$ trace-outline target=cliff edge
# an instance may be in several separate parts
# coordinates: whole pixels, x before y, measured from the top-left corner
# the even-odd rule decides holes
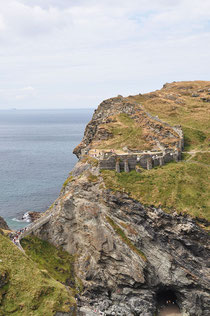
[[[209,212],[207,199],[209,187],[207,176],[209,169],[208,137],[206,112],[209,108],[210,82],[195,81],[167,84],[160,90],[152,93],[124,98],[120,96],[104,101],[95,112],[91,121],[87,126],[83,140],[74,151],[80,159],[64,184],[60,195],[46,215],[46,220],[40,226],[35,222],[33,233],[57,247],[61,247],[75,257],[74,273],[81,280],[82,286],[80,293],[77,297],[78,315],[133,315],[151,316],[158,315],[167,304],[172,304],[178,308],[179,315],[198,316],[208,316],[210,308],[210,295],[209,262],[210,256],[208,228]],[[106,153],[116,163],[107,169],[100,165],[105,158]],[[165,155],[172,153],[173,159],[156,164],[157,152],[165,159]],[[142,155],[150,160],[150,169],[147,162],[141,164]],[[130,156],[135,156],[135,164],[131,164]]]

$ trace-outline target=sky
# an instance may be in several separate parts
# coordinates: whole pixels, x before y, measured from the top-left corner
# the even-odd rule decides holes
[[[204,0],[95,0],[0,0],[0,109],[15,109],[94,108],[105,99],[115,96],[119,94],[124,96],[147,92],[159,89],[167,82],[189,80],[210,80],[210,0]]]

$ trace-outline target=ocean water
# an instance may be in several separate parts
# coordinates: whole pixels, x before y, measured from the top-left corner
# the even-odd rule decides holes
[[[74,166],[77,161],[77,157],[72,152],[75,146],[77,146],[83,137],[85,127],[91,118],[93,111],[92,109],[78,110],[20,110],[0,111],[0,214],[7,222],[12,229],[18,229],[25,226],[27,223],[19,220],[23,214],[29,211],[45,211],[53,202],[58,196],[63,183]]]

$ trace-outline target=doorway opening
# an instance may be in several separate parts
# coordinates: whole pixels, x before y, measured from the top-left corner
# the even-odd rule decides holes
[[[176,294],[174,290],[169,288],[162,288],[157,292],[156,297],[157,307],[158,315],[163,316],[178,315],[176,316],[181,315],[180,309],[178,305],[177,295]]]

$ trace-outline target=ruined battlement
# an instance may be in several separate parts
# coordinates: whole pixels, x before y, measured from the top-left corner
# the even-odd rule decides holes
[[[157,166],[162,166],[167,163],[173,161],[177,162],[181,160],[181,150],[173,151],[169,150],[165,152],[157,151],[159,152],[147,152],[125,153],[119,154],[112,151],[108,152],[104,152],[90,153],[90,157],[91,156],[99,160],[99,169],[115,170],[119,172],[123,171],[128,172],[132,170],[136,170],[137,172],[141,172],[141,168],[149,170]]]
[[[162,121],[158,116],[153,116],[144,109],[142,105],[121,96],[103,101],[95,111],[92,119],[86,128],[84,137],[81,143],[75,148],[74,152],[79,159],[87,155],[98,160],[100,169],[116,170],[117,172],[124,171],[128,172],[131,170],[151,169],[157,166],[161,166],[171,161],[179,161],[181,158],[181,153],[184,147],[184,141],[183,132],[181,126],[172,126],[166,122]]]

